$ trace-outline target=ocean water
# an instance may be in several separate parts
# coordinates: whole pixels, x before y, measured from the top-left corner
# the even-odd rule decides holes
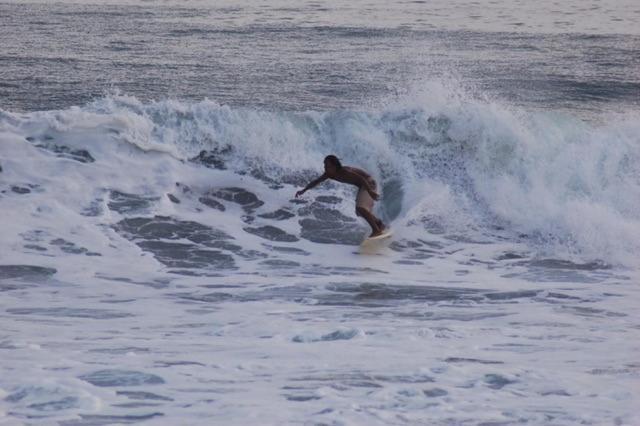
[[[390,4],[378,0],[332,1],[4,1],[0,6],[0,424],[87,425],[136,424],[154,425],[269,424],[340,425],[640,425],[640,6],[636,1],[409,1]],[[383,191],[375,210],[395,231],[391,241],[365,253],[359,245],[370,230],[354,211],[355,188],[328,182],[296,199],[294,193],[322,172],[322,158],[330,153],[373,174]]]

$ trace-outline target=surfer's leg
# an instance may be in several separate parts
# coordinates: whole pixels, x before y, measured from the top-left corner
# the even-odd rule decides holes
[[[368,223],[372,227],[372,232],[371,236],[379,235],[382,231],[378,224],[378,219],[373,215],[371,211],[373,207],[374,201],[369,194],[364,188],[360,188],[357,194],[356,201],[356,215],[363,217]]]
[[[356,214],[364,218],[368,223],[372,229],[371,237],[376,236],[381,234],[383,229],[379,227],[378,222],[379,220],[369,211],[366,208],[358,206],[356,209]]]

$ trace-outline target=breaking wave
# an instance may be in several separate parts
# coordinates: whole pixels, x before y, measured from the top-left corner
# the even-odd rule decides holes
[[[496,102],[475,100],[436,83],[418,94],[363,111],[345,110],[292,112],[225,106],[209,100],[192,103],[169,100],[144,103],[133,97],[114,95],[64,110],[23,113],[0,111],[1,201],[6,205],[3,251],[17,245],[16,234],[23,236],[39,225],[73,232],[76,227],[91,228],[84,238],[106,238],[95,226],[114,223],[133,210],[188,219],[193,213],[177,210],[177,184],[201,196],[214,187],[245,187],[272,206],[286,205],[297,187],[321,172],[322,159],[329,153],[371,172],[382,184],[381,213],[401,235],[427,233],[455,236],[461,240],[495,239],[523,242],[537,252],[587,261],[632,265],[640,253],[640,117],[637,112],[608,117],[605,124],[594,124],[560,113],[518,111]],[[231,236],[244,232],[231,213],[217,210],[217,220]],[[350,199],[350,188],[329,185],[317,191]],[[345,216],[353,216],[348,203],[338,204]],[[118,197],[129,207],[117,209]],[[294,236],[301,232],[293,225],[288,231]],[[134,193],[136,202],[125,203]],[[7,230],[8,222],[19,231]]]

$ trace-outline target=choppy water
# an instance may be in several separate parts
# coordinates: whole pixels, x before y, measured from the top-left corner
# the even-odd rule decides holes
[[[409,94],[432,79],[455,79],[455,85],[462,84],[480,96],[498,97],[501,101],[533,108],[573,110],[582,113],[625,110],[629,105],[637,109],[640,97],[640,14],[636,0],[558,2],[549,0],[535,2],[475,1],[410,1],[391,4],[382,1],[330,2],[193,1],[178,2],[166,1],[110,1],[106,2],[72,1],[52,3],[18,1],[0,4],[2,50],[0,54],[0,93],[5,110],[46,110],[82,104],[115,88],[143,100],[173,98],[202,100],[205,96],[223,104],[287,110],[357,108],[401,94]]]
[[[635,2],[489,2],[321,3],[103,2],[0,2],[0,212],[0,423],[83,425],[130,424],[433,424],[437,425],[586,424],[637,425],[639,375],[640,135],[640,35],[635,24],[640,14]],[[370,254],[358,247],[368,230],[353,212],[354,189],[328,183],[294,200],[293,193],[321,172],[322,158],[330,153],[371,172],[383,188],[378,211],[395,231],[392,243]]]

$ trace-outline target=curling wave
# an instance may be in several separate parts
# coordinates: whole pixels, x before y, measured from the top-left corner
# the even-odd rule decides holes
[[[145,200],[146,214],[177,213],[165,195],[174,191],[176,183],[197,188],[204,194],[208,186],[232,183],[242,176],[264,183],[262,199],[289,199],[289,192],[319,172],[324,155],[335,152],[345,162],[369,170],[383,185],[382,213],[398,229],[463,236],[467,238],[508,238],[529,244],[533,249],[561,256],[631,265],[640,253],[640,117],[636,112],[613,117],[601,126],[565,115],[514,110],[498,103],[475,100],[435,85],[424,95],[414,94],[411,99],[397,100],[377,110],[355,111],[348,110],[289,112],[224,106],[209,100],[193,103],[168,100],[146,103],[128,96],[107,96],[82,107],[29,113],[0,112],[0,143],[4,203],[14,203],[7,218],[25,234],[45,215],[63,228],[71,218],[87,226],[122,219],[105,205],[105,191],[137,195]],[[227,232],[241,232],[222,211],[220,222],[229,222]],[[202,164],[216,171],[215,183],[202,173]],[[31,194],[28,202],[15,201],[21,192]],[[8,247],[14,234],[4,229]],[[344,188],[333,188],[341,195],[349,195]]]

